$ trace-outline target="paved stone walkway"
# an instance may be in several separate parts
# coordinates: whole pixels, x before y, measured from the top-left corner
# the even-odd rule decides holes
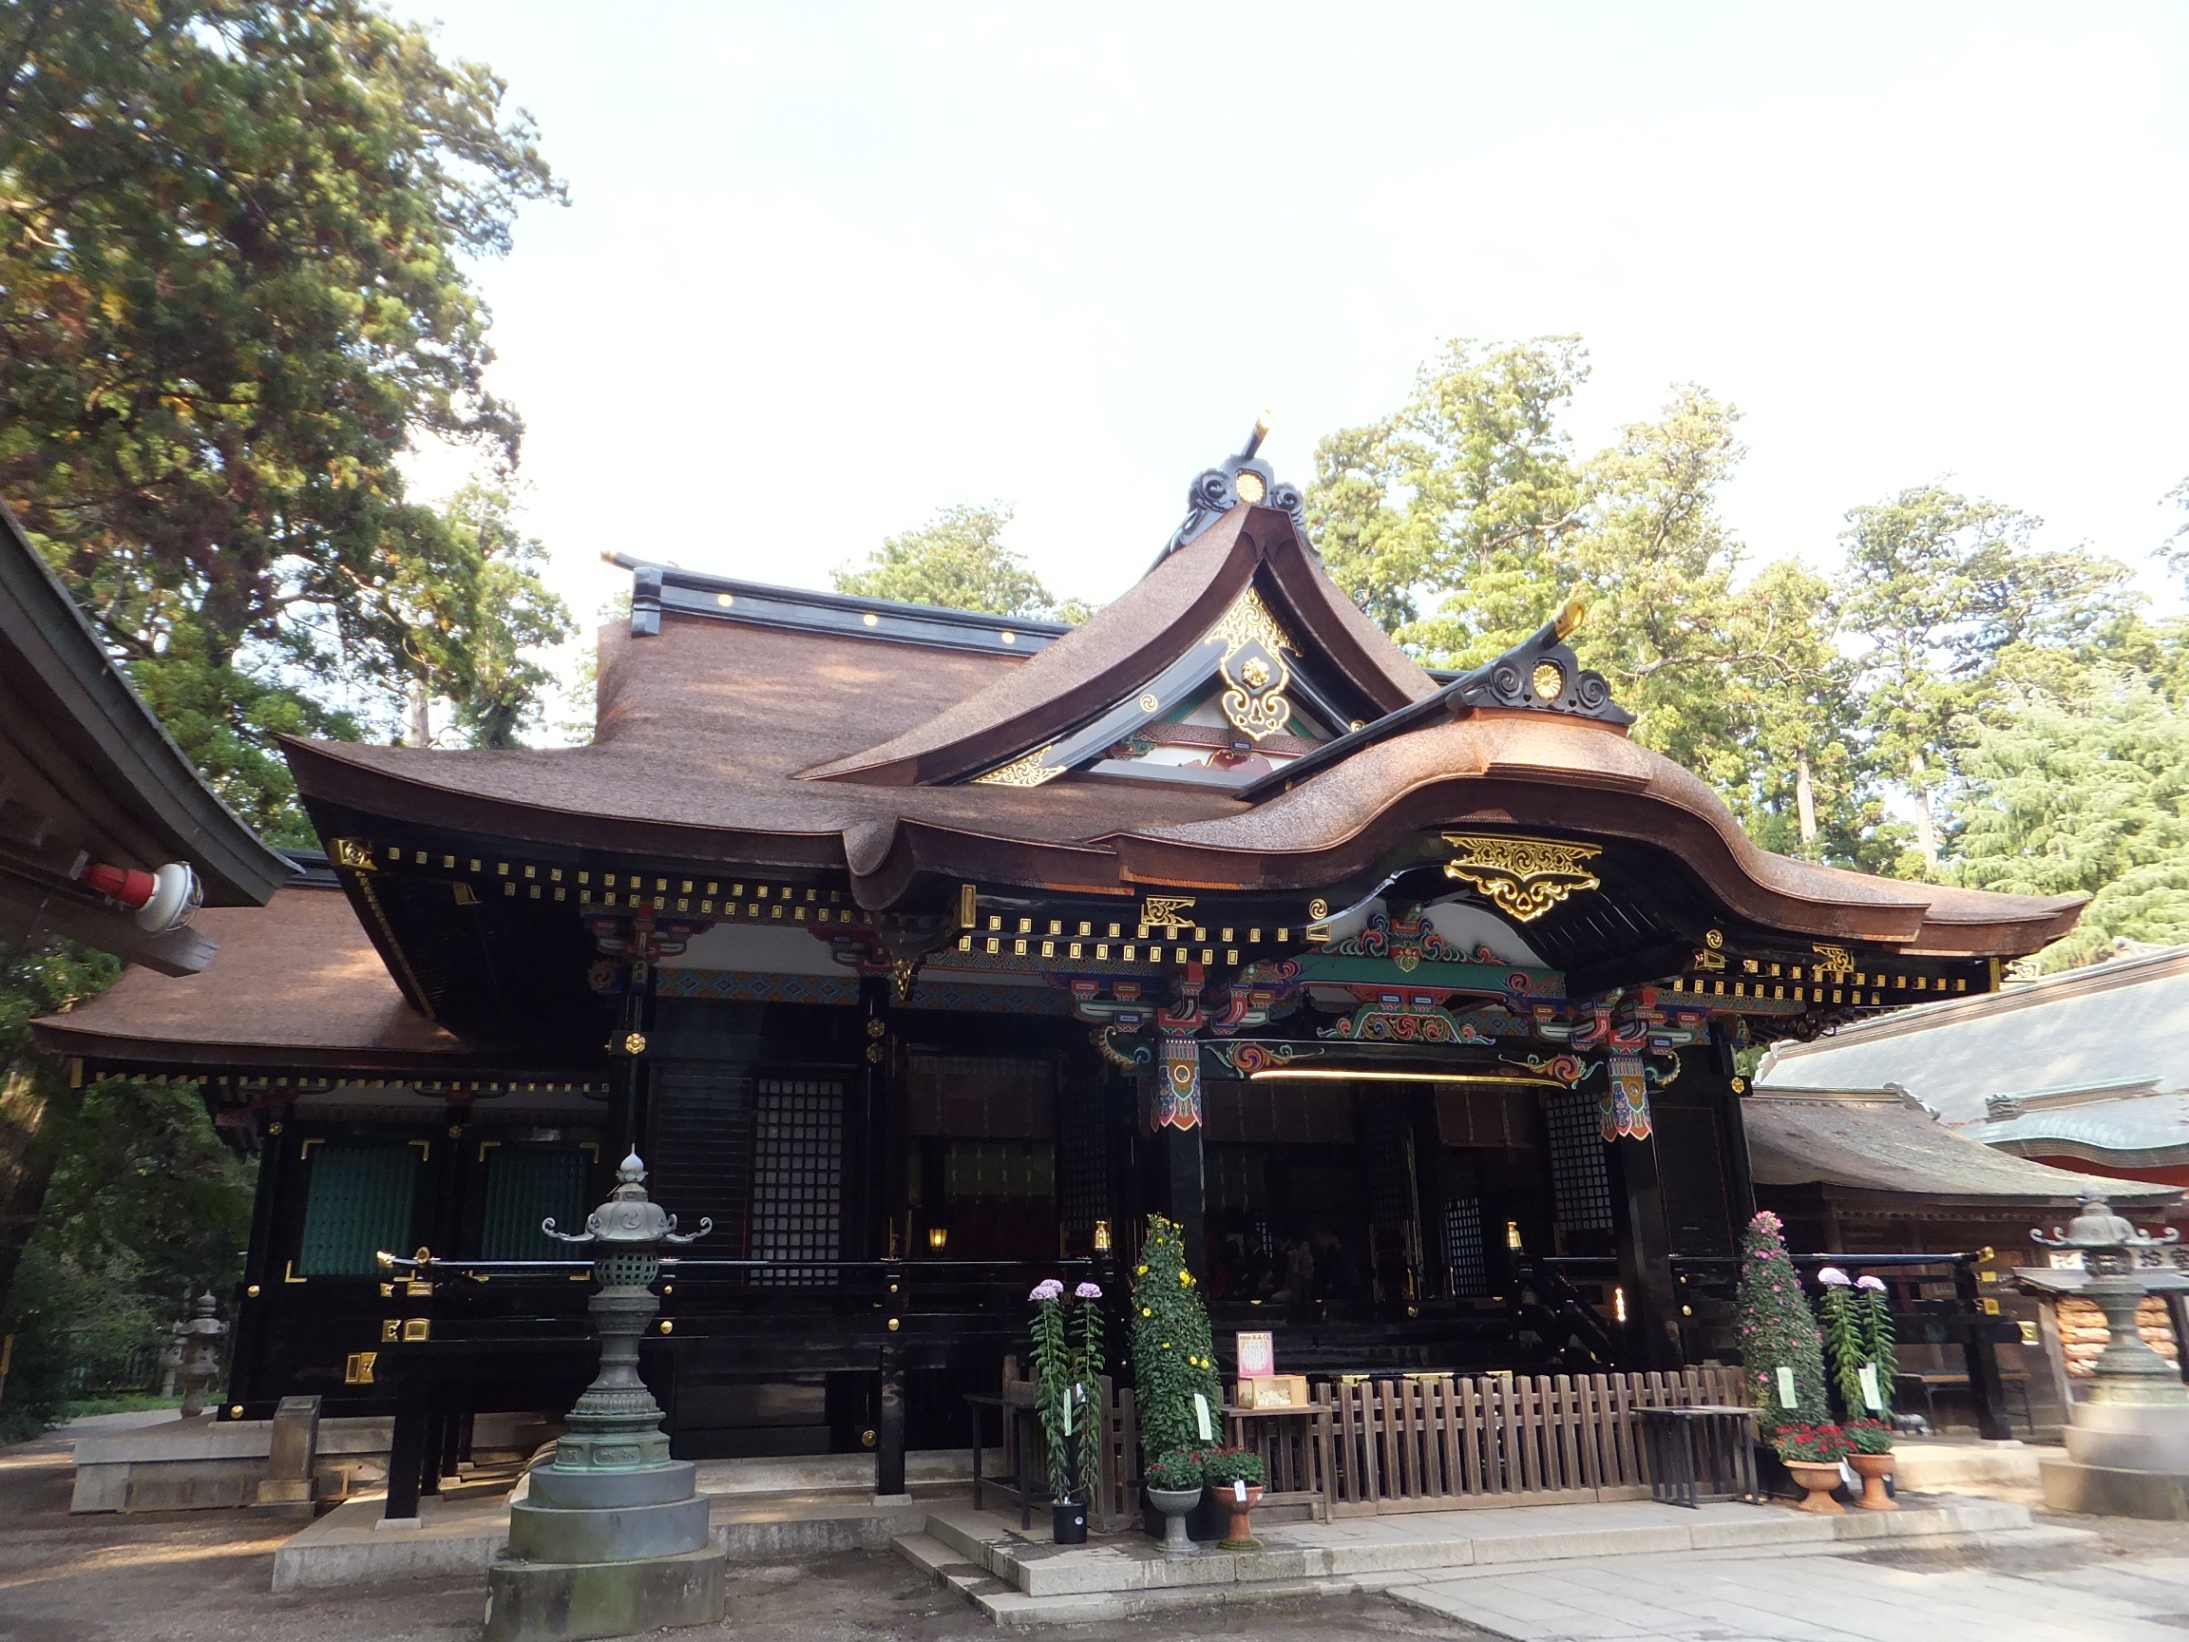
[[[1620,1557],[1481,1571],[1471,1576],[1392,1591],[1391,1598],[1409,1609],[1458,1621],[1512,1642],[2017,1642],[2181,1642],[2189,1623],[2189,1557],[2150,1558],[2015,1572],[1994,1555],[1971,1566],[1909,1566],[1857,1554]],[[2060,1561],[2087,1553],[2064,1549]]]

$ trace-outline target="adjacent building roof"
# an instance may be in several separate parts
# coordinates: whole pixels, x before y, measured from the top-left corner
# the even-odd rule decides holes
[[[227,809],[137,696],[73,601],[9,512],[0,506],[0,942],[41,925],[175,975],[203,967],[210,953],[206,925],[155,937],[73,882],[82,858],[145,871],[179,861],[194,867],[209,906],[263,905],[293,868]]]
[[[198,915],[222,950],[204,972],[174,979],[131,968],[103,995],[39,1023],[39,1045],[51,1054],[81,1058],[92,1071],[227,1072],[376,1074],[427,1077],[453,1074],[471,1063],[467,1049],[453,1034],[418,1015],[404,999],[331,874],[318,874],[315,881],[277,890],[266,909],[209,907]]]
[[[2189,1160],[2189,1075],[2189,947],[2182,946],[2017,983],[1996,994],[1956,998],[1846,1026],[1809,1044],[1779,1044],[1758,1072],[1759,1087],[1899,1085],[1930,1110],[1975,1138],[2029,1155],[2056,1155],[2137,1167]]]
[[[2156,1206],[2179,1199],[2178,1188],[2077,1175],[1995,1151],[1948,1127],[1902,1091],[1778,1087],[1755,1090],[1742,1104],[1754,1179],[1759,1186],[1824,1185],[1841,1198],[1917,1194],[1937,1204],[2019,1204],[2059,1208],[2074,1204],[2085,1189],[2103,1190],[2116,1203]]]

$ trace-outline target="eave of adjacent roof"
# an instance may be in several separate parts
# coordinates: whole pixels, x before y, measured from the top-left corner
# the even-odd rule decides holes
[[[111,836],[140,838],[143,858],[118,864],[151,868],[170,860],[186,860],[198,871],[208,905],[264,904],[295,870],[224,805],[113,663],[81,611],[5,507],[0,505],[0,667],[43,701],[41,710],[70,730],[66,756],[82,768],[92,790],[75,794],[95,830]]]
[[[2174,1202],[2182,1195],[2178,1188],[2078,1175],[1988,1148],[1945,1126],[1897,1090],[1778,1089],[1755,1091],[1741,1104],[1757,1183],[1765,1188],[1815,1184],[1861,1200],[1922,1196],[1939,1203],[2069,1205],[2088,1189],[2107,1189],[2117,1201],[2149,1205]]]
[[[204,973],[172,978],[132,967],[109,990],[70,1011],[34,1022],[35,1039],[45,1052],[116,1070],[182,1074],[219,1071],[449,1076],[480,1061],[474,1046],[417,1013],[405,1000],[341,891],[330,882],[279,889],[264,908],[209,908],[200,914],[221,948]]]

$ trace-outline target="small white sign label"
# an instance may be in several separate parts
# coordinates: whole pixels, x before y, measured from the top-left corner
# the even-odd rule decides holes
[[[1861,1395],[1866,1406],[1874,1412],[1881,1413],[1884,1407],[1880,1389],[1877,1365],[1872,1362],[1863,1364],[1858,1373]]]
[[[1192,1395],[1196,1422],[1199,1437],[1204,1441],[1214,1440],[1210,1407],[1204,1394],[1197,1392]]]
[[[1789,1366],[1778,1366],[1776,1370],[1777,1398],[1782,1407],[1790,1410],[1798,1406],[1798,1393],[1794,1372]]]
[[[1247,1484],[1241,1479],[1236,1479],[1233,1485],[1235,1501],[1240,1504],[1245,1504],[1247,1499]]]

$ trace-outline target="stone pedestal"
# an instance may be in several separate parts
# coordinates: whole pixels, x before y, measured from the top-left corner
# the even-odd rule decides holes
[[[2176,1369],[2142,1341],[2136,1315],[2146,1288],[2135,1263],[2136,1252],[2162,1245],[2113,1214],[2101,1194],[2088,1192],[2082,1210],[2065,1235],[2035,1238],[2042,1244],[2080,1249],[2087,1278],[2083,1292],[2104,1312],[2111,1335],[2083,1399],[2073,1407],[2063,1438],[2068,1458],[2041,1462],[2040,1471],[2047,1506],[2060,1511],[2189,1521],[2189,1392]]]
[[[709,1499],[695,1492],[695,1465],[670,1459],[659,1408],[637,1371],[638,1341],[660,1306],[650,1287],[659,1270],[658,1248],[675,1224],[644,1198],[642,1167],[634,1154],[620,1169],[618,1191],[588,1222],[588,1234],[564,1240],[599,1244],[589,1313],[602,1344],[601,1370],[572,1410],[552,1463],[532,1470],[527,1498],[512,1504],[508,1550],[489,1570],[484,1642],[575,1642],[720,1621],[724,1614],[725,1554],[709,1535]]]

